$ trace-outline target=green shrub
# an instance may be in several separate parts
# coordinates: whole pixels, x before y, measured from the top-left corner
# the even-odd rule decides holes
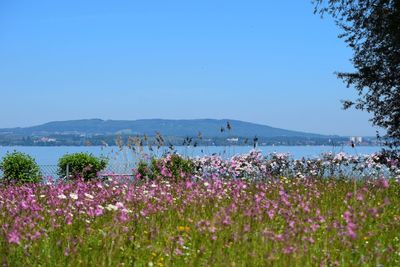
[[[141,160],[141,161],[138,162],[137,165],[135,172],[135,178],[138,179],[154,179],[153,174],[150,167],[146,161]]]
[[[137,166],[136,171],[136,178],[142,178],[152,180],[158,178],[174,181],[185,180],[183,179],[191,178],[195,171],[195,166],[191,159],[186,159],[177,154],[168,154],[167,156],[160,158],[153,158],[149,164],[144,161],[140,161]]]
[[[82,178],[86,181],[97,177],[99,172],[105,169],[107,165],[108,161],[104,158],[97,158],[91,154],[83,153],[75,153],[73,154],[67,154],[60,158],[58,164],[58,173],[60,177],[65,177],[68,179],[73,178],[71,179]],[[69,173],[69,177],[67,177],[67,168]]]
[[[8,153],[5,155],[0,163],[0,169],[3,173],[3,179],[7,182],[28,183],[41,182],[42,178],[39,166],[32,157],[24,153],[14,151],[16,152]]]

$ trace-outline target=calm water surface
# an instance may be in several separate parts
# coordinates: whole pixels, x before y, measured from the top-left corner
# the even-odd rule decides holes
[[[68,153],[83,152],[91,153],[96,156],[103,156],[109,158],[111,163],[124,162],[134,162],[138,158],[138,154],[127,148],[121,150],[117,147],[72,147],[68,146],[52,147],[31,147],[18,146],[14,147],[0,147],[0,158],[4,156],[7,152],[20,151],[28,154],[35,158],[39,165],[56,165],[59,158],[63,155]],[[338,147],[326,146],[261,146],[257,148],[264,154],[275,152],[282,153],[290,153],[294,158],[309,157],[316,157],[324,152],[331,152],[335,153],[344,152],[349,154],[358,155],[370,154],[379,151],[382,147],[363,146],[352,148],[349,146]],[[184,147],[180,146],[174,148],[177,152],[183,155],[195,157],[207,155],[216,154],[226,158],[238,154],[247,153],[253,149],[252,147],[241,146],[221,147],[223,146],[191,147]],[[160,155],[170,150],[166,148],[154,149],[153,154]],[[150,152],[146,147],[145,152]]]

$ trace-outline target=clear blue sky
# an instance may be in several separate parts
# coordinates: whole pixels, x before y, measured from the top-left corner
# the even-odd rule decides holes
[[[272,1],[217,1],[213,0],[191,1],[108,1],[92,0],[44,1],[40,0],[14,1],[0,0],[0,127],[29,126],[50,121],[87,118],[118,119],[164,118],[171,119],[210,118],[229,118],[255,122],[288,129],[327,134],[354,135],[374,135],[375,131],[368,121],[369,115],[358,111],[342,111],[340,99],[356,98],[354,90],[347,88],[332,72],[352,70],[349,62],[352,52],[337,36],[338,30],[331,20],[314,15],[310,0]]]

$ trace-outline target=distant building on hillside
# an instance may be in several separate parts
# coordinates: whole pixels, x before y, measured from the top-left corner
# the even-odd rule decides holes
[[[35,141],[35,143],[41,142],[44,143],[53,143],[57,141],[55,138],[43,137]]]
[[[350,137],[350,141],[354,143],[354,144],[358,144],[363,142],[363,138],[361,137]]]

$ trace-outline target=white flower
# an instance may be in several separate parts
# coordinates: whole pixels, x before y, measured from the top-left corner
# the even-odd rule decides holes
[[[85,193],[84,196],[89,199],[93,199],[94,197],[91,195],[87,193]]]
[[[78,199],[78,195],[75,193],[70,193],[70,195],[69,195],[71,199],[76,200]]]
[[[128,213],[133,213],[133,211],[129,209],[124,209],[121,211]]]
[[[204,185],[206,187],[208,187],[210,184],[207,182],[205,182]]]
[[[118,210],[118,206],[110,204],[109,203],[106,207],[107,210],[110,211],[117,211]]]
[[[61,194],[57,196],[59,199],[66,199],[67,197],[63,194]]]

